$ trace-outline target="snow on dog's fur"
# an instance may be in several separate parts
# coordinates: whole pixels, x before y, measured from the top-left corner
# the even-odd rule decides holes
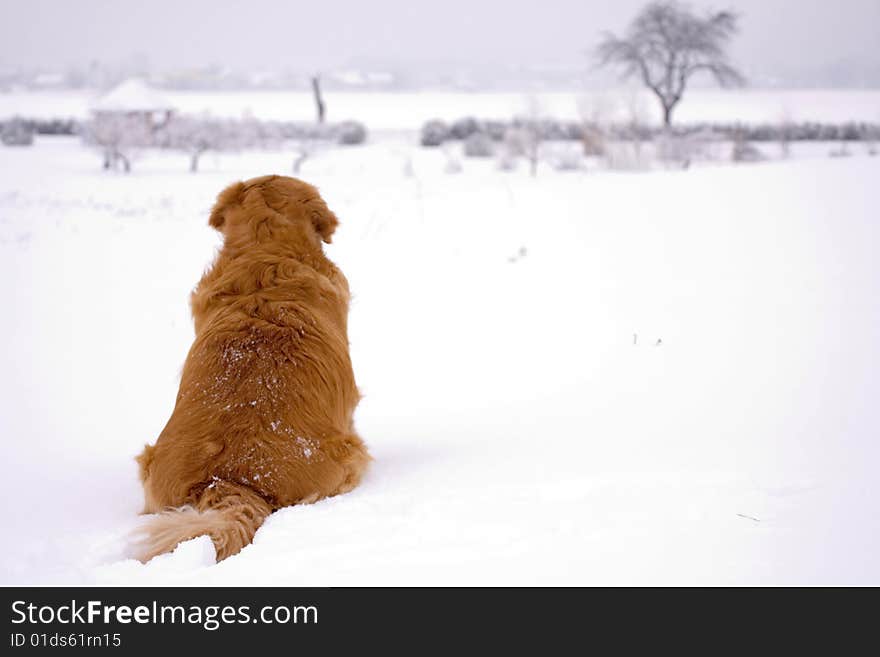
[[[145,495],[145,513],[154,514],[139,528],[131,554],[142,561],[171,550],[182,541],[201,535],[211,536],[219,561],[247,546],[266,517],[276,509],[346,492],[357,485],[370,457],[353,427],[352,416],[359,399],[348,352],[347,323],[349,288],[343,273],[323,254],[322,241],[329,242],[338,222],[314,187],[291,177],[267,176],[233,184],[220,194],[210,216],[210,224],[224,234],[224,244],[214,263],[193,292],[191,301],[196,336],[184,365],[178,396],[170,419],[154,445],[146,447],[138,459]]]

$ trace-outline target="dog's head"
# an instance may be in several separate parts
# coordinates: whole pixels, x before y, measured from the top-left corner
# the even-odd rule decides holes
[[[313,234],[318,244],[321,240],[329,244],[339,221],[321,197],[316,188],[296,178],[274,175],[269,175],[231,184],[219,195],[210,215],[209,224],[226,235],[253,231],[258,239],[289,228],[305,229]]]

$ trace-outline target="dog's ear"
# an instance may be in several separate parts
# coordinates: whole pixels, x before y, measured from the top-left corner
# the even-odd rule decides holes
[[[311,215],[312,222],[315,229],[318,234],[325,243],[331,243],[333,234],[339,222],[336,216],[330,210],[322,211],[314,210]]]
[[[237,182],[230,185],[219,194],[210,214],[209,225],[220,231],[226,220],[225,213],[231,207],[240,203],[246,185],[242,182]]]

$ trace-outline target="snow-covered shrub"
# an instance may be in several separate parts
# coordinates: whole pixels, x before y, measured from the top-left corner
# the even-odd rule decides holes
[[[493,141],[502,141],[507,127],[504,121],[485,121],[483,124],[484,131]]]
[[[868,141],[880,138],[880,125],[861,122],[847,122],[838,124],[828,123],[806,122],[798,123],[785,120],[776,124],[707,124],[732,139],[739,134],[748,141],[754,142],[777,141],[784,148],[784,143],[798,141]]]
[[[844,123],[841,127],[841,133],[840,137],[841,141],[857,141],[863,138],[863,126],[857,123],[851,121]]]
[[[317,124],[311,121],[299,121],[289,122],[271,122],[272,127],[280,136],[282,140],[292,140],[306,138],[315,138],[321,134],[329,133],[331,128],[325,124]]]
[[[362,144],[366,141],[367,135],[366,127],[362,123],[355,121],[345,121],[336,126],[337,136],[337,143],[344,145],[357,145]]]
[[[422,126],[420,142],[422,146],[433,147],[442,145],[446,140],[450,138],[450,132],[449,128],[445,122],[438,120],[430,120]]]
[[[234,122],[234,149],[265,149],[281,147],[285,139],[285,131],[275,123],[261,121],[252,116],[248,116],[243,119]]]
[[[33,119],[26,122],[33,127],[35,134],[44,135],[74,135],[79,133],[79,125],[75,120],[71,119]]]
[[[236,135],[234,149],[257,148],[276,150],[282,148],[287,140],[284,124],[274,121],[266,122],[249,119],[245,123],[243,134]]]
[[[499,150],[497,160],[497,168],[501,171],[509,172],[517,169],[517,158],[515,154],[510,151],[507,147],[502,146]]]
[[[731,156],[732,161],[737,162],[758,162],[765,159],[763,153],[756,147],[748,141],[737,137],[734,141]]]
[[[563,121],[540,115],[529,114],[507,121],[478,119],[470,117],[457,120],[450,126],[441,121],[429,121],[423,128],[423,145],[437,145],[449,139],[464,139],[476,132],[485,132],[495,141],[502,141],[505,133],[511,128],[536,127],[542,141],[577,141],[586,139],[585,154],[589,155],[597,138],[648,142],[666,134],[682,137],[698,133],[710,134],[722,141],[732,140],[738,136],[750,142],[778,141],[785,150],[790,141],[880,141],[880,124],[849,122],[836,124],[782,122],[755,124],[704,122],[663,127],[652,124],[636,104],[627,111],[621,120],[611,121],[604,110],[594,109],[586,113],[581,121]]]
[[[446,161],[444,167],[444,172],[448,174],[458,174],[462,172],[463,168],[460,160],[451,147],[444,147],[443,151]]]
[[[661,134],[655,140],[656,156],[660,161],[677,165],[687,168],[693,161],[717,159],[714,146],[721,140],[722,136],[708,129],[688,132],[683,134],[678,134],[668,131]]]
[[[537,122],[537,128],[543,140],[564,140],[568,139],[568,129],[567,124],[553,119],[546,119],[546,118]]]
[[[459,119],[452,123],[449,130],[451,139],[456,139],[463,140],[476,133],[481,131],[480,123],[474,117],[467,117],[465,118]]]
[[[603,156],[605,148],[605,134],[601,127],[597,124],[585,124],[581,127],[580,134],[581,143],[584,155],[590,157]]]
[[[847,141],[842,140],[837,147],[834,148],[829,151],[829,156],[835,158],[849,157],[851,154]]]
[[[482,158],[493,157],[495,150],[495,146],[491,138],[485,132],[475,132],[466,138],[464,144],[464,153],[466,157],[473,157]]]
[[[246,125],[242,122],[205,117],[196,117],[174,116],[156,134],[157,143],[163,147],[182,151],[188,155],[190,162],[190,172],[196,172],[202,155],[209,150],[217,152],[233,150],[250,145],[259,139],[252,126]]]
[[[506,132],[511,128],[536,130],[542,141],[576,141],[582,139],[582,127],[579,122],[558,120],[538,115],[527,114],[508,121],[490,120],[484,120],[468,117],[456,120],[450,126],[442,125],[446,130],[445,139],[465,140],[472,135],[478,133],[485,133],[495,141],[502,141]],[[428,125],[427,123],[423,130],[423,134]],[[432,131],[435,126],[431,125]]]
[[[542,135],[541,126],[537,121],[520,121],[517,126],[507,130],[504,140],[504,148],[514,157],[523,157],[529,162],[531,175],[536,176],[541,154]]]
[[[656,157],[662,162],[680,164],[686,166],[689,164],[692,156],[691,151],[691,145],[687,136],[680,136],[668,133],[659,135],[654,141]]]
[[[6,146],[32,146],[34,137],[34,128],[22,119],[16,117],[4,123],[0,132],[0,140]]]
[[[583,126],[579,123],[575,121],[569,121],[562,124],[564,139],[568,141],[578,141],[582,140],[583,134]]]
[[[548,155],[545,158],[555,170],[561,172],[582,170],[584,167],[583,157],[579,149],[572,144],[563,144],[555,145]]]
[[[649,167],[649,160],[647,155],[642,147],[641,142],[637,140],[629,141],[620,140],[607,143],[602,156],[602,162],[606,168],[611,170],[632,171],[643,170]]]

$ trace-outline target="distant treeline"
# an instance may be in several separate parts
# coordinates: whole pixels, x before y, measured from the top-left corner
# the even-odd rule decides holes
[[[509,131],[524,128],[536,131],[542,140],[581,140],[592,137],[599,133],[608,138],[626,140],[651,140],[661,135],[684,137],[699,135],[707,139],[749,141],[880,141],[880,124],[852,121],[841,123],[804,122],[776,123],[704,122],[675,125],[669,129],[636,122],[599,124],[587,121],[564,121],[552,119],[515,119],[511,121],[485,120],[468,117],[451,122],[432,120],[425,123],[421,131],[421,145],[426,146],[438,146],[447,141],[464,140],[475,134],[483,134],[496,141],[504,140]]]
[[[509,130],[526,127],[537,130],[543,140],[578,140],[600,133],[608,138],[627,140],[651,140],[662,134],[670,134],[661,127],[631,122],[599,124],[587,121],[545,119],[484,120],[468,117],[450,122],[432,120],[425,123],[421,131],[422,146],[437,146],[447,141],[463,140],[479,132],[496,141],[502,141]],[[770,141],[880,141],[880,123],[848,121],[841,123],[809,122],[746,123],[738,122],[701,122],[675,125],[670,129],[673,136],[685,137],[699,134],[709,139],[765,142]],[[320,126],[309,122],[251,120],[264,130],[284,139],[337,139],[342,143],[362,143],[366,137],[366,128],[361,123],[348,121],[340,124]],[[0,122],[0,133],[11,123],[35,135],[81,135],[87,123],[73,119],[40,119],[16,117]]]
[[[241,126],[241,130],[255,130],[279,139],[310,139],[338,141],[343,144],[358,144],[366,141],[367,133],[364,124],[354,121],[345,121],[338,123],[318,124],[300,121],[261,121],[254,119],[243,120],[229,119],[203,119],[199,117],[184,117],[191,123],[201,127],[223,123],[235,130],[237,126]],[[38,119],[19,117],[14,117],[0,122],[0,134],[14,125],[16,130],[38,135],[83,135],[91,122],[71,119]]]
[[[18,117],[14,117],[5,121],[0,121],[0,132],[9,124],[14,124],[23,128],[33,134],[44,135],[72,135],[79,134],[80,123],[73,119],[30,119]]]

